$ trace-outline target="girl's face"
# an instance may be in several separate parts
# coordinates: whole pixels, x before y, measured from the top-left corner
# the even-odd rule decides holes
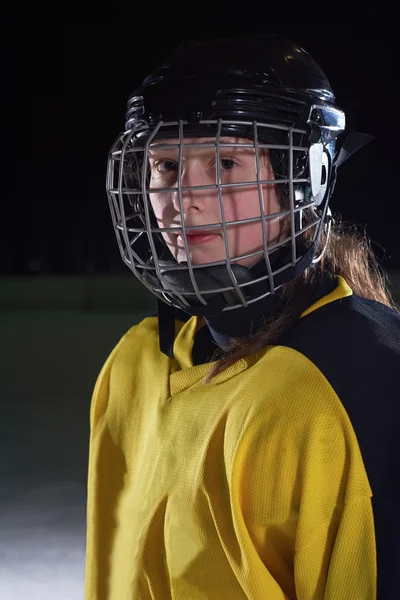
[[[192,265],[225,260],[226,256],[221,224],[221,220],[217,188],[201,190],[182,190],[183,212],[180,211],[178,191],[154,191],[150,193],[150,199],[159,227],[178,227],[185,224]],[[262,227],[265,227],[269,247],[278,240],[281,230],[282,218],[268,219],[264,224],[260,221],[227,226],[227,243],[231,259],[263,249],[263,236]],[[200,186],[216,184],[216,153],[213,147],[183,147],[181,186]],[[220,184],[257,181],[254,148],[232,147],[220,148]],[[227,222],[257,217],[261,216],[259,193],[257,184],[246,186],[221,188],[225,220]],[[177,185],[178,169],[178,148],[158,149],[156,143],[150,146],[149,156],[151,178],[150,188],[173,187]],[[183,239],[179,233],[163,232],[162,235],[171,253],[178,263],[188,261]],[[265,184],[261,186],[264,214],[277,213],[281,211],[275,192],[275,185]],[[260,180],[274,180],[274,174],[267,156],[259,154]],[[264,254],[256,255],[233,262],[249,268],[260,260]],[[184,143],[204,143],[215,142],[215,138],[185,138]],[[202,236],[195,231],[190,231],[190,227],[215,224],[212,229],[206,230]],[[239,138],[223,137],[220,143],[240,143]],[[158,144],[177,144],[180,140],[166,140]]]

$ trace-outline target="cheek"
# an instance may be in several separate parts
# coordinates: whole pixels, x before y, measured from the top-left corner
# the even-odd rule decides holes
[[[149,193],[150,203],[152,208],[155,215],[157,219],[161,219],[163,214],[163,207],[165,203],[163,203],[162,198],[162,194],[152,193],[150,195]]]
[[[261,213],[258,191],[253,189],[245,192],[231,193],[224,198],[224,208],[226,221],[237,221],[250,218],[259,217]],[[260,248],[263,244],[263,238],[262,225],[261,221],[257,221],[228,227],[228,234],[236,251],[253,250]],[[281,210],[277,202],[273,188],[266,186],[263,192],[263,206],[265,214],[271,214],[279,212]],[[278,238],[280,230],[280,222],[277,218],[265,222],[267,237],[270,244]]]
[[[245,192],[240,192],[228,194],[223,197],[225,217],[226,221],[237,221],[256,217],[260,217],[261,213],[260,206],[259,195],[257,190],[252,189]],[[263,190],[263,210],[266,215],[276,213],[281,210],[275,196],[273,188],[269,187]],[[261,222],[254,222],[239,226],[248,228],[252,227],[260,229]],[[266,221],[268,228],[270,228],[271,221]],[[277,223],[274,219],[272,222]]]
[[[174,211],[172,203],[167,195],[162,193],[151,193],[150,196],[150,202],[159,226],[163,226],[167,227],[171,223],[173,216]]]
[[[241,220],[252,217],[259,216],[260,210],[257,191],[252,190],[247,191],[242,191],[227,193],[223,193],[223,202],[225,217],[226,221],[232,221]]]
[[[150,196],[150,203],[154,213],[158,227],[170,227],[172,224],[174,216],[174,211],[172,203],[165,193],[152,193]],[[177,241],[175,236],[168,232],[161,232],[163,239],[170,248],[176,246]]]

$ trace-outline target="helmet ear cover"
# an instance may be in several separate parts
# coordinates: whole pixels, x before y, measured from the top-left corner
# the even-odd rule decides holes
[[[320,205],[324,198],[327,190],[328,184],[329,162],[329,158],[327,152],[325,151],[322,143],[315,143],[310,146],[309,153],[309,163],[310,177],[311,193],[316,206]]]

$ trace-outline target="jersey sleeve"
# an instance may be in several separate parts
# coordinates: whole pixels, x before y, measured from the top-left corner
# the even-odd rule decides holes
[[[90,410],[90,430],[87,498],[86,553],[85,580],[85,600],[91,600],[108,597],[107,580],[104,576],[109,570],[109,550],[112,545],[112,537],[115,526],[114,517],[114,502],[123,483],[125,468],[124,459],[114,442],[107,423],[107,411],[109,399],[110,378],[115,359],[124,340],[125,335],[111,353],[100,372],[94,387]],[[108,515],[106,520],[104,515]]]
[[[320,370],[305,356],[288,347],[276,347],[269,352],[268,371],[272,388],[265,402],[260,404],[243,433],[238,454],[238,487],[241,491],[241,505],[248,531],[262,561],[290,600],[375,600],[377,575],[375,531],[371,497],[372,493],[358,441],[351,422],[337,394]]]
[[[91,434],[95,432],[96,426],[107,408],[110,374],[115,359],[126,336],[124,336],[114,348],[106,360],[96,380],[92,396],[90,407],[90,430]]]
[[[296,596],[298,600],[309,600],[314,599],[335,600],[349,598],[363,600],[374,600],[376,596],[376,576],[375,539],[373,523],[372,508],[370,498],[361,498],[348,504],[337,510],[334,518],[317,532],[309,542],[296,550],[294,564]]]
[[[371,489],[376,545],[377,569],[377,598],[381,600],[398,597],[398,575],[400,560],[399,476],[400,470],[399,451],[400,412],[399,393],[400,339],[400,314],[377,302],[353,295],[326,305],[307,316],[288,334],[285,343],[309,359],[324,376],[335,391],[349,419],[360,449],[363,464]]]

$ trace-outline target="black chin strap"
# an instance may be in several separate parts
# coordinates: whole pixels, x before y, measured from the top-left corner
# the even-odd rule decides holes
[[[174,307],[168,305],[163,301],[158,298],[157,299],[159,338],[159,346],[161,351],[167,356],[172,359],[174,358],[173,349],[175,338],[175,311]]]
[[[193,315],[208,317],[212,317],[220,314],[228,303],[224,299],[223,294],[219,293],[212,298],[207,306],[198,307],[192,306],[189,313],[167,304],[158,298],[159,344],[160,350],[167,356],[172,359],[174,358],[173,349],[175,338],[175,318],[186,321]],[[297,278],[307,267],[315,254],[316,246],[315,242],[305,253],[295,267],[288,269],[274,277],[274,285],[276,289],[288,281]],[[253,284],[252,291],[255,296],[262,295],[269,290],[269,280],[265,280],[257,284]],[[257,279],[257,271],[262,270],[258,275],[262,275],[265,270],[265,264],[263,258],[258,263],[251,268],[246,270],[253,279]],[[285,251],[285,255],[291,253],[290,249]],[[299,243],[303,241],[299,239]],[[276,257],[282,259],[282,257]]]
[[[214,315],[221,312],[225,305],[223,298],[219,293],[210,302],[207,307],[191,307],[191,314],[187,313],[172,306],[168,305],[157,297],[158,318],[159,324],[159,346],[161,351],[170,358],[174,359],[173,348],[175,337],[175,320],[177,317],[186,322],[192,315],[204,316],[206,314]]]

